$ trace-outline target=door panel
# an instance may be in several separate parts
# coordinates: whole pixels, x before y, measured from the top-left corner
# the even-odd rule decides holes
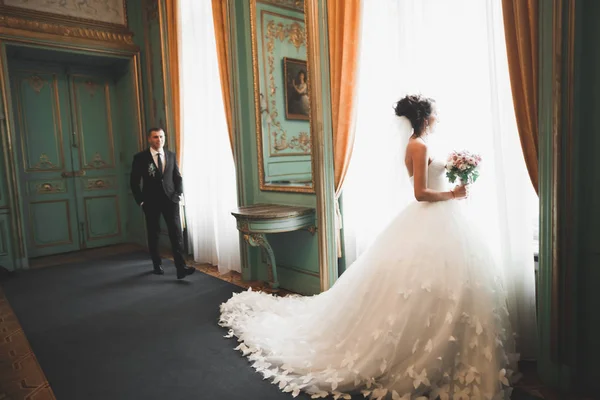
[[[53,247],[72,244],[74,242],[73,237],[73,231],[70,227],[70,217],[71,213],[69,200],[64,199],[62,200],[40,201],[33,201],[29,203],[29,211],[31,224],[30,230],[34,245],[39,248],[49,247]]]
[[[87,237],[88,245],[92,241],[113,238],[121,235],[120,218],[120,214],[118,205],[119,201],[117,196],[113,195],[106,196],[85,197],[85,211],[87,231]]]
[[[112,119],[113,121],[110,91],[114,89],[109,81],[100,77],[78,75],[71,78],[71,85],[73,104],[74,118],[77,128],[77,136],[80,140],[79,151],[81,165],[84,170],[115,169],[115,154]]]
[[[114,82],[110,76],[92,69],[68,69],[64,65],[18,62],[12,62],[10,72],[20,170],[20,190],[24,203],[28,256],[35,257],[124,242],[124,224],[121,209],[124,205],[126,185],[120,152],[119,136],[115,134],[116,95]]]
[[[55,74],[38,73],[24,70],[22,74],[16,79],[17,114],[21,128],[20,132],[22,157],[25,172],[44,172],[54,170],[64,171],[65,167],[60,109],[58,100],[59,96],[59,80],[64,83],[62,79]]]
[[[27,243],[29,256],[33,257],[77,250],[80,248],[77,221],[77,208],[75,188],[69,175],[72,170],[68,129],[70,125],[68,90],[68,83],[65,75],[58,70],[50,68],[41,69],[37,66],[22,63],[11,66],[11,85],[19,159],[20,193],[24,202]]]
[[[126,186],[118,180],[122,170],[121,160],[117,157],[120,147],[119,140],[115,140],[114,123],[117,119],[115,115],[117,111],[115,95],[115,85],[111,77],[89,71],[84,72],[76,71],[70,78],[73,119],[78,141],[78,156],[74,163],[76,167],[85,172],[78,177],[78,182],[81,200],[79,207],[81,219],[85,226],[85,247],[95,247],[124,242],[125,231],[121,215],[121,192]]]

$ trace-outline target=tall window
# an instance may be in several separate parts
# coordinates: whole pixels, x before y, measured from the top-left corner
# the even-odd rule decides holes
[[[511,312],[522,338],[522,352],[525,358],[534,354],[535,321],[534,272],[532,248],[532,222],[536,217],[537,197],[528,176],[519,140],[512,101],[500,0],[379,0],[363,2],[363,13],[355,146],[343,194],[344,230],[347,260],[352,263],[397,212],[411,199],[403,157],[407,138],[400,137],[402,122],[394,115],[393,104],[406,94],[417,93],[436,99],[440,121],[431,140],[432,156],[445,158],[451,149],[468,149],[482,153],[484,160],[482,175],[472,188],[469,211],[477,217],[505,273],[512,302]]]
[[[219,273],[225,273],[231,270],[240,271],[239,244],[235,221],[229,212],[237,206],[236,179],[234,162],[230,146],[223,100],[221,90],[211,1],[180,1],[180,75],[182,122],[183,131],[181,136],[183,149],[182,161],[187,220],[191,246],[195,261],[219,266]]]

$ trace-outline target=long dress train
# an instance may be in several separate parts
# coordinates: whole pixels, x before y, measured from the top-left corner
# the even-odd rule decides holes
[[[426,399],[504,399],[510,397],[510,387],[518,356],[514,351],[514,340],[508,317],[505,292],[494,259],[466,213],[461,201],[445,201],[433,203],[413,202],[394,218],[369,248],[339,279],[329,291],[310,297],[296,296],[280,297],[250,290],[237,294],[221,305],[220,325],[229,329],[228,336],[237,336],[240,343],[237,348],[251,361],[253,368],[285,391],[296,395],[303,391],[317,397],[349,398],[348,394],[359,392],[372,398],[415,399],[422,395]],[[434,159],[428,170],[428,187],[445,191],[444,161]]]

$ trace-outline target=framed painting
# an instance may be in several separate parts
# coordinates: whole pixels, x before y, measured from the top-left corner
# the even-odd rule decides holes
[[[285,117],[289,120],[309,120],[310,112],[310,106],[308,89],[307,70],[307,61],[285,57],[283,59],[284,92],[285,112]]]

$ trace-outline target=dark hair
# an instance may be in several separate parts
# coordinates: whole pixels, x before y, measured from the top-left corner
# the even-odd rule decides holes
[[[163,132],[165,131],[161,128],[155,127],[148,129],[147,133],[147,137],[150,137],[153,132],[163,131]]]
[[[422,135],[425,122],[433,113],[433,106],[434,100],[429,98],[423,97],[420,95],[407,95],[407,96],[398,101],[394,107],[396,115],[400,117],[404,116],[409,119],[414,130],[414,134],[417,138]]]

